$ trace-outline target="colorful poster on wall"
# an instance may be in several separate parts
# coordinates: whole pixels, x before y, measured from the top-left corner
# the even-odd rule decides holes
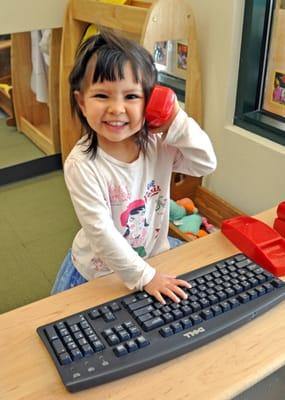
[[[157,42],[155,43],[154,54],[154,59],[155,63],[157,63],[161,65],[167,66],[167,41],[163,41],[161,42]]]
[[[273,89],[272,96],[272,100],[280,104],[285,104],[285,73],[279,72],[275,72]]]
[[[188,50],[188,46],[182,43],[178,42],[177,43],[177,68],[185,70],[187,69],[187,62]]]

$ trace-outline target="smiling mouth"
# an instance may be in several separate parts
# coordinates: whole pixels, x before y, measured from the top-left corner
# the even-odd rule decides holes
[[[128,124],[128,122],[120,121],[105,121],[104,123],[110,126],[116,127],[120,127],[124,126]]]

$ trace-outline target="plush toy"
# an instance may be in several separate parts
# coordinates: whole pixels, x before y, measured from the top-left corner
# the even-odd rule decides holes
[[[217,228],[214,227],[214,225],[209,223],[206,217],[202,217],[202,225],[205,230],[209,233],[213,233],[213,232],[217,231]]]
[[[194,214],[198,213],[198,209],[195,206],[193,201],[189,198],[182,198],[184,199],[177,200],[176,203],[184,208],[187,212],[189,214],[196,213]]]
[[[191,214],[193,215],[188,215],[184,216],[178,220],[175,220],[174,223],[179,229],[180,230],[185,233],[189,232],[196,235],[199,231],[202,223],[202,217],[198,214]]]
[[[170,203],[170,213],[169,218],[170,222],[172,222],[176,220],[180,220],[182,217],[186,216],[187,212],[186,212],[185,208],[179,205],[173,200],[171,198]]]
[[[193,239],[205,236],[214,228],[213,225],[209,224],[206,218],[198,214],[198,209],[190,198],[185,198],[175,201],[170,199],[170,215],[169,219],[179,230],[189,236]]]

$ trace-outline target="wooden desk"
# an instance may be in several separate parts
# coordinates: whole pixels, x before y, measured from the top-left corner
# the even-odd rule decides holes
[[[192,399],[203,400],[229,399],[261,380],[281,367],[285,365],[285,306],[284,302],[262,316],[227,335],[213,342],[185,355],[147,370],[119,380],[74,394],[67,393],[52,361],[36,332],[36,327],[128,293],[126,289],[115,275],[110,275],[84,285],[9,312],[0,316],[0,357],[1,363],[0,398],[4,400],[56,400],[67,399],[130,400],[135,399],[149,400],[153,399],[164,400]],[[179,274],[236,253],[237,250],[219,231],[206,237],[187,244],[151,259],[151,264],[157,267],[157,269]],[[258,215],[259,218],[271,225],[276,214],[274,209]]]

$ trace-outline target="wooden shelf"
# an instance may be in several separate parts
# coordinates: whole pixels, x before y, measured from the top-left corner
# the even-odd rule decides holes
[[[30,86],[32,70],[31,51],[31,39],[30,32],[12,34],[12,67],[13,96],[16,122],[18,130],[30,138],[45,154],[50,155],[60,152],[59,115],[59,66],[62,28],[52,29],[50,44],[48,78],[48,104],[44,103],[38,102],[35,95]]]
[[[0,41],[0,51],[7,49],[9,49],[11,46],[11,39],[7,40]]]

